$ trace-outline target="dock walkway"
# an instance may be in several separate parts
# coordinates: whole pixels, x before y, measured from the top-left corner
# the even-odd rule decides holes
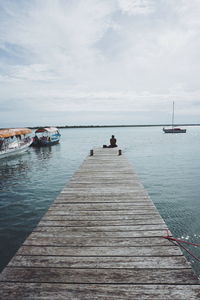
[[[0,276],[0,299],[10,300],[39,299],[78,299],[82,300],[101,299],[116,299],[187,300],[200,299],[200,287],[199,282],[178,246],[163,238],[167,227],[125,156],[118,156],[118,149],[99,149],[94,151],[94,156],[88,156],[81,166],[53,203],[38,225],[26,240]]]

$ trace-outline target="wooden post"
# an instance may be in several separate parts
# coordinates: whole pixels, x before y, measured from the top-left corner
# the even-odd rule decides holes
[[[93,156],[94,154],[93,148],[91,151],[90,149],[90,156]]]
[[[119,156],[122,155],[122,150],[120,148],[118,154]]]

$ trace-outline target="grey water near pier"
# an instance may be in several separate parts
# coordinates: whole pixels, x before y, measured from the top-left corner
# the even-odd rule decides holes
[[[164,134],[161,127],[138,127],[122,128],[70,128],[61,130],[61,141],[58,145],[38,149],[30,148],[28,152],[8,159],[0,159],[0,269],[2,270],[16,252],[26,238],[37,224],[48,208],[82,162],[89,153],[90,149],[108,144],[110,136],[114,134],[117,138],[119,147],[128,158],[134,169],[137,173],[163,218],[175,237],[192,242],[200,244],[200,224],[199,220],[200,206],[200,127],[187,127],[187,134]],[[196,273],[200,275],[199,263],[190,256],[186,254]],[[192,246],[188,248],[200,258],[200,248]]]

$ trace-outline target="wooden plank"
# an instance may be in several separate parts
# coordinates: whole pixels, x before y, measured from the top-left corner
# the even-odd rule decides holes
[[[48,211],[48,215],[53,215],[78,216],[102,216],[104,219],[104,216],[110,216],[111,218],[114,216],[130,216],[132,217],[140,215],[141,216],[146,216],[148,220],[148,216],[149,216],[157,214],[157,211],[144,208],[137,209],[131,210],[123,209],[125,210],[101,210],[97,211],[93,210],[81,210],[77,211],[61,210],[57,209],[56,211],[54,208],[54,210],[50,207]]]
[[[32,230],[35,231],[51,231],[58,232],[56,231],[63,232],[67,232],[65,231],[72,232],[78,232],[76,231],[83,232],[118,232],[123,231],[121,232],[127,231],[125,232],[136,231],[146,231],[159,230],[163,229],[163,233],[166,228],[167,228],[165,224],[160,224],[152,225],[150,224],[140,225],[126,226],[128,225],[121,226],[123,225],[117,226],[111,226],[113,225],[107,226],[89,226],[85,227],[81,226],[77,226],[67,227],[63,225],[51,226],[40,226],[39,223],[36,229]]]
[[[96,210],[94,209],[80,210],[82,209],[77,210],[73,209],[69,210],[67,208],[69,207],[55,207],[54,205],[54,208],[50,207],[48,211],[52,214],[59,215],[80,215],[78,216],[85,215],[98,215],[102,214],[102,216],[107,215],[115,216],[118,215],[123,215],[127,213],[129,215],[150,215],[154,213],[156,211],[152,208],[146,208],[142,209],[142,207],[137,207],[134,209],[130,209],[129,207],[129,211],[127,208],[123,209],[111,209],[113,208],[107,209],[109,208],[100,209]]]
[[[91,204],[93,203],[86,204],[88,203],[82,204],[76,204],[64,203],[60,204],[55,203],[48,209],[50,210],[54,210],[54,211],[58,210],[77,211],[87,210],[90,211],[97,211],[118,210],[116,211],[123,210],[130,210],[130,209],[134,210],[139,209],[137,210],[142,210],[144,206],[141,202],[141,204],[131,203],[117,204],[103,203]],[[149,204],[145,205],[145,209],[150,211],[150,210],[154,211],[155,210],[154,206],[150,203]]]
[[[86,246],[114,246],[118,247],[123,246],[136,246],[138,247],[143,246],[147,246],[151,247],[152,245],[157,246],[172,246],[173,244],[167,240],[160,237],[132,238],[116,238],[112,237],[102,238],[95,238],[93,237],[85,239],[86,238],[80,236],[76,237],[62,236],[63,237],[58,236],[54,237],[50,236],[50,238],[43,233],[37,232],[31,234],[25,241],[22,245],[47,246],[75,246],[77,247]]]
[[[151,224],[156,225],[165,224],[163,220],[159,219],[150,219],[147,221],[143,219],[144,220],[135,219],[137,220],[131,219],[133,220],[113,220],[115,221],[109,220],[89,221],[83,221],[79,220],[75,221],[57,220],[49,220],[43,219],[43,220],[39,222],[38,226],[55,226],[74,227],[83,227],[106,226],[122,226],[129,225],[127,226],[141,225],[145,225],[148,223],[150,226]],[[165,227],[166,229],[166,224]]]
[[[121,221],[128,220],[134,220],[132,221],[141,220],[146,220],[148,217],[148,220],[160,221],[162,220],[158,214],[156,213],[148,214],[144,215],[140,214],[136,215],[137,214],[121,215],[85,215],[59,215],[60,214],[57,215],[53,214],[53,215],[48,212],[48,213],[45,214],[42,219],[43,221],[48,220],[56,220],[75,221],[116,221],[123,220]]]
[[[68,186],[71,186],[71,184],[80,184],[97,183],[94,181],[97,181],[96,179],[98,178],[98,180],[97,184],[100,183],[101,183],[108,184],[106,183],[113,184],[117,183],[120,184],[135,184],[133,185],[142,187],[142,184],[139,179],[132,174],[125,174],[127,175],[122,177],[124,178],[119,177],[118,173],[117,175],[116,173],[114,177],[112,173],[110,173],[106,172],[106,176],[105,177],[103,173],[94,175],[94,176],[82,174],[83,175],[80,174],[72,177]]]
[[[96,195],[106,195],[110,194],[114,196],[116,196],[123,195],[127,197],[140,196],[140,197],[149,195],[144,191],[139,189],[133,188],[129,186],[129,188],[127,187],[119,188],[119,186],[117,187],[107,187],[105,188],[102,184],[102,187],[87,187],[89,188],[80,187],[72,188],[68,187],[61,192],[64,194],[79,194],[83,195],[86,193],[90,192],[91,195],[95,194]],[[114,190],[112,189],[115,188]]]
[[[34,282],[47,283],[45,282],[54,283],[78,283],[93,284],[97,283],[116,284],[124,284],[122,283],[131,284],[172,284],[176,281],[176,284],[181,284],[186,281],[189,284],[198,284],[198,280],[195,276],[191,276],[191,271],[187,269],[174,269],[173,271],[166,269],[160,269],[160,268],[152,270],[152,269],[110,269],[83,269],[61,268],[30,268],[23,267],[25,268],[14,267],[16,268],[6,268],[2,273],[1,281],[6,281],[15,282],[18,276],[22,282]]]
[[[73,197],[60,195],[54,202],[56,204],[68,203],[71,204],[75,203],[79,204],[90,203],[128,203],[143,203],[144,206],[147,203],[153,203],[146,197],[134,197],[133,199],[129,198],[114,198],[114,199],[111,197],[90,197],[84,196],[86,197],[81,197],[78,195],[77,195]]]
[[[132,238],[135,237],[141,237],[139,238],[146,237],[162,237],[163,233],[163,230],[147,230],[141,231],[143,230],[123,231],[97,231],[99,232],[93,231],[73,230],[68,230],[58,227],[54,228],[50,227],[38,227],[34,229],[33,233],[38,233],[42,234],[47,237],[53,237],[57,236],[58,237],[69,237],[73,236],[74,237],[83,237],[88,238],[97,237],[101,238],[114,237],[120,238],[119,237],[127,238],[128,237]]]
[[[49,283],[11,283],[4,282],[0,284],[2,299],[28,300],[37,299],[44,299],[53,300],[58,299],[64,300],[68,299],[85,300],[91,299],[96,300],[114,300],[118,299],[122,300],[129,299],[139,300],[143,299],[148,300],[197,300],[200,296],[199,285],[191,285],[187,284],[183,285],[171,284],[173,285],[160,284],[156,285],[140,284],[133,285],[129,284],[124,285],[102,284],[71,284]]]
[[[129,257],[123,256],[119,257],[113,256],[100,256],[102,257],[94,256],[90,257],[90,256],[83,257],[79,256],[77,260],[77,256],[68,256],[66,259],[66,256],[52,256],[44,255],[46,256],[25,255],[15,255],[8,265],[10,267],[43,267],[50,268],[54,267],[71,268],[115,268],[130,269],[134,268],[151,269],[159,268],[164,269],[171,269],[173,270],[176,265],[176,269],[190,269],[191,267],[189,263],[185,264],[185,258],[182,256],[162,256],[144,257],[134,257],[136,256]]]
[[[84,189],[89,188],[94,188],[94,182],[95,184],[95,188],[112,188],[114,187],[119,188],[119,184],[121,188],[130,188],[130,186],[134,184],[134,191],[140,192],[141,186],[142,185],[137,182],[133,181],[125,181],[119,180],[110,182],[105,180],[99,180],[98,178],[98,182],[95,183],[95,180],[94,180],[90,182],[79,182],[81,181],[71,182],[70,184],[70,188],[76,188],[76,187],[81,189],[84,188]]]
[[[76,247],[68,246],[70,247],[64,246],[66,247],[45,246],[41,247],[35,246],[21,246],[17,253],[19,255],[49,255],[51,256],[55,255],[72,256],[144,256],[142,257],[151,256],[165,256],[182,255],[180,249],[176,246],[156,246],[146,247],[142,246],[138,247],[118,247],[114,246],[108,247],[84,246],[86,247],[80,246]]]

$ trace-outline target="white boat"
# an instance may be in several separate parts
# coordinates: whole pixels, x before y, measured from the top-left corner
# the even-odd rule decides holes
[[[9,128],[11,129],[1,129],[0,132],[0,158],[4,158],[9,156],[18,154],[26,151],[28,148],[32,143],[33,139],[28,135],[32,133],[32,130],[31,130],[27,128],[21,128],[15,129]]]
[[[186,129],[178,128],[179,127],[174,127],[174,102],[173,100],[173,104],[172,119],[172,127],[170,128],[163,128],[164,133],[186,133]]]
[[[32,146],[37,147],[46,146],[50,146],[56,144],[58,144],[60,140],[61,135],[58,129],[59,128],[53,127],[49,127],[43,128],[45,127],[39,127],[35,132],[35,137],[34,135]]]
[[[163,128],[163,131],[166,133],[186,133],[186,129],[176,128],[178,127],[175,127],[171,128]]]

